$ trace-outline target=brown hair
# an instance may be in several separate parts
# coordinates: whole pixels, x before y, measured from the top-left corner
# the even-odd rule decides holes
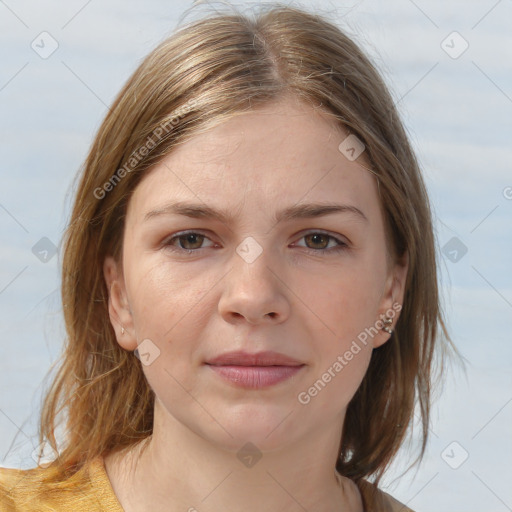
[[[293,8],[276,5],[263,8],[253,17],[235,12],[211,15],[181,28],[149,54],[124,86],[99,129],[81,173],[69,225],[63,240],[62,293],[67,338],[57,374],[45,399],[41,417],[40,442],[47,441],[60,455],[51,465],[54,481],[70,475],[99,454],[104,456],[148,437],[152,432],[154,397],[137,359],[118,345],[108,314],[108,292],[102,271],[107,254],[120,260],[126,205],[146,170],[192,136],[216,124],[288,94],[319,108],[366,145],[365,155],[372,171],[378,176],[381,201],[390,240],[390,248],[396,257],[408,253],[409,267],[401,316],[389,341],[373,351],[370,366],[347,411],[337,471],[359,483],[366,505],[372,502],[366,478],[379,479],[395,455],[411,425],[416,401],[421,414],[422,440],[418,459],[422,458],[427,442],[434,348],[441,339],[448,339],[441,311],[438,290],[435,244],[429,203],[419,167],[390,94],[376,69],[358,46],[336,26],[317,15]],[[65,421],[66,439],[59,447],[55,433],[60,420]]]

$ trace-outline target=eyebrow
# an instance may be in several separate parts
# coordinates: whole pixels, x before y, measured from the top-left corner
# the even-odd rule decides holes
[[[291,206],[280,211],[275,215],[274,219],[276,223],[298,219],[305,219],[318,217],[340,213],[348,213],[354,215],[360,219],[368,222],[368,217],[356,206],[331,203],[313,203],[311,204],[299,204]],[[144,217],[144,222],[154,218],[166,215],[180,215],[192,218],[205,219],[214,219],[226,224],[233,220],[235,216],[227,211],[212,208],[203,204],[199,204],[186,202],[175,202],[147,212]]]

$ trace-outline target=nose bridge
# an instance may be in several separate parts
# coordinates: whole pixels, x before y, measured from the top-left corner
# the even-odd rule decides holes
[[[271,248],[268,245],[268,241],[261,238],[257,241],[253,236],[247,236],[239,244],[236,248],[232,260],[233,265],[231,274],[235,281],[235,284],[244,286],[248,285],[252,287],[273,286],[275,278],[269,268],[272,264]]]
[[[260,238],[260,243],[252,236],[247,236],[240,243],[236,248],[236,253],[246,264],[251,265],[259,259],[261,264],[261,260],[267,260],[269,251],[268,245],[265,249],[266,254],[265,258],[261,258],[264,251],[263,244],[267,243]]]
[[[256,323],[267,318],[276,318],[283,319],[288,313],[288,303],[283,288],[271,269],[275,264],[271,249],[265,244],[265,240],[257,241],[255,237],[248,236],[237,246],[233,255],[231,270],[227,276],[227,285],[223,291],[219,305],[220,313],[229,317],[241,316],[252,323]]]

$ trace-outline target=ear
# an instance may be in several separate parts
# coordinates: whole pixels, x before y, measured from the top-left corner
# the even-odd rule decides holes
[[[120,265],[116,262],[112,256],[107,256],[104,262],[103,271],[109,295],[108,304],[108,309],[111,323],[115,331],[118,344],[123,348],[127,350],[132,351],[137,348],[137,341],[134,328],[132,313],[129,304],[125,286],[123,273]]]
[[[373,347],[376,348],[387,342],[392,335],[381,328],[387,325],[391,330],[395,329],[403,304],[405,293],[405,285],[407,277],[409,265],[409,257],[407,251],[402,257],[391,263],[386,280],[379,308],[379,316],[376,323],[378,330],[378,335],[373,337]],[[391,318],[391,324],[383,324],[384,318]]]

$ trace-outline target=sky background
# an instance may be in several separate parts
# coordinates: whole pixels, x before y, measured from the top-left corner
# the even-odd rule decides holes
[[[512,508],[512,205],[512,0],[459,1],[391,0],[386,2],[368,1],[295,3],[325,14],[354,37],[373,58],[392,91],[423,168],[434,209],[443,295],[450,334],[466,361],[466,375],[455,365],[440,388],[434,408],[430,442],[422,465],[401,476],[411,457],[405,447],[383,483],[386,490],[418,512],[469,511],[504,512]],[[30,455],[37,444],[37,424],[44,378],[59,353],[64,335],[59,292],[59,246],[72,201],[71,185],[107,108],[142,58],[175,28],[191,2],[154,0],[147,2],[109,0],[29,1],[0,0],[0,258],[0,466],[29,468],[35,465]],[[240,7],[254,3],[232,2]]]

